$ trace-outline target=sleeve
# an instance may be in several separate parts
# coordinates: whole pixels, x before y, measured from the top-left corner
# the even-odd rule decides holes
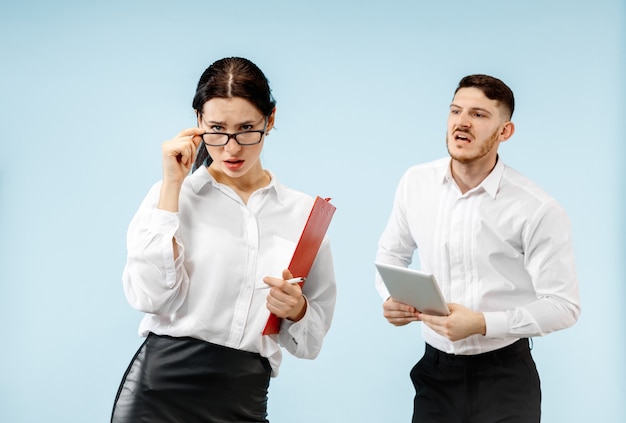
[[[386,263],[403,267],[407,267],[411,264],[414,253],[417,248],[416,243],[412,235],[407,218],[407,174],[405,174],[399,183],[396,191],[391,214],[387,224],[378,242],[378,248],[376,256],[376,262]],[[383,301],[387,300],[390,296],[380,276],[376,271],[375,282],[376,288]]]
[[[529,304],[502,312],[485,312],[486,336],[495,338],[540,336],[572,326],[577,320],[580,313],[580,303],[578,283],[574,260],[574,252],[569,219],[565,212],[554,201],[539,209],[523,235],[526,270],[530,276],[535,290],[537,299]]]
[[[126,297],[131,306],[140,311],[160,315],[167,315],[173,313],[181,306],[187,295],[189,284],[189,278],[183,265],[185,250],[178,236],[179,222],[179,214],[157,209],[160,187],[160,182],[151,189],[130,223],[127,234],[127,260],[123,273],[123,286]],[[179,256],[174,261],[173,246],[173,239],[178,245]]]
[[[317,357],[323,344],[323,340],[329,329],[332,321],[336,300],[336,284],[332,256],[329,242],[326,238],[322,244],[303,287],[303,293],[307,302],[307,309],[303,318],[297,322],[292,322],[287,319],[283,319],[278,342],[293,355],[299,358],[313,359]]]

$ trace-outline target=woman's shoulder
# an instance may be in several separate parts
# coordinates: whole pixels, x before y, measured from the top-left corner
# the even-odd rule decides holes
[[[303,192],[286,186],[277,182],[276,185],[276,191],[278,200],[286,205],[292,205],[296,204],[305,207],[310,208],[315,201],[315,197]]]

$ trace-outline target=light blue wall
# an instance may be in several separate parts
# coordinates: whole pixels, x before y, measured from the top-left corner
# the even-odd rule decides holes
[[[0,320],[3,330],[0,351],[0,422],[107,422],[121,374],[141,341],[135,333],[141,315],[128,307],[121,288],[126,226],[150,185],[160,178],[160,143],[195,123],[190,103],[198,77],[209,63],[224,56],[243,55],[255,61],[268,75],[278,102],[277,128],[266,144],[263,164],[291,187],[316,195],[333,197],[337,212],[330,230],[339,288],[336,318],[320,358],[311,362],[286,357],[280,376],[270,386],[270,416],[273,422],[405,422],[410,420],[413,390],[407,372],[424,350],[418,324],[396,329],[384,321],[373,285],[375,244],[386,222],[398,178],[409,165],[445,156],[444,137],[447,108],[458,79],[469,73],[490,73],[505,80],[517,94],[516,135],[500,149],[504,160],[539,183],[571,213],[584,311],[576,327],[534,341],[534,354],[542,377],[544,422],[626,421],[624,282],[624,134],[625,11],[623,0],[499,1],[495,0],[422,2],[414,1],[163,1],[30,1],[0,3]]]

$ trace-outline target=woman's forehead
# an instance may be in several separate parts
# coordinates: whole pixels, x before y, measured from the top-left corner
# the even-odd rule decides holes
[[[225,119],[226,117],[237,118],[247,117],[249,119],[257,119],[263,115],[249,100],[239,97],[234,97],[226,98],[216,97],[204,103],[202,111],[203,115],[215,116],[216,119]]]

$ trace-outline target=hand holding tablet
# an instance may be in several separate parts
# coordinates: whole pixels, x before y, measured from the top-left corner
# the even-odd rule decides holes
[[[377,262],[375,265],[387,289],[394,300],[413,306],[419,311],[427,314],[438,315],[449,315],[450,312],[437,283],[433,275],[422,272],[416,270]]]

